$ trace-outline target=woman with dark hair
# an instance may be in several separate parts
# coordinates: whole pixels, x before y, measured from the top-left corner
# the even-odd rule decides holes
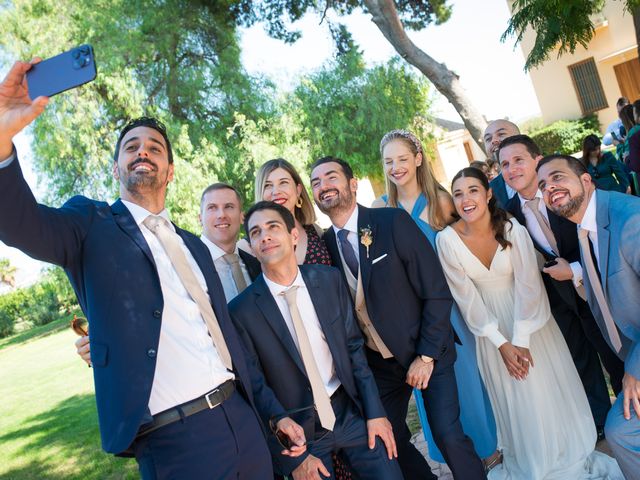
[[[408,212],[434,248],[436,235],[440,231],[454,220],[454,206],[450,195],[435,179],[430,163],[423,150],[422,144],[414,134],[405,130],[394,130],[384,135],[379,145],[388,193],[374,202],[373,207],[394,207],[403,208]],[[454,306],[451,315],[451,323],[462,344],[456,344],[457,359],[454,366],[460,399],[460,417],[464,432],[472,439],[477,454],[483,459],[486,469],[490,469],[500,462],[500,454],[497,450],[497,439],[496,426],[488,396],[479,373],[476,359],[474,338],[461,317],[458,308]],[[421,420],[431,459],[441,463],[445,461],[433,438],[424,412],[419,410]]]
[[[636,123],[634,118],[632,105],[629,104],[622,107],[619,114],[619,117],[623,125],[620,132],[620,137],[623,141],[617,146],[616,153],[619,161],[626,163],[629,151],[629,147],[627,139],[629,138],[629,133],[634,127]]]
[[[600,138],[596,135],[592,134],[585,137],[583,141],[583,149],[582,160],[597,187],[603,190],[615,190],[623,193],[627,192],[629,185],[628,179],[622,163],[617,161],[614,155],[610,151],[602,152]]]
[[[478,365],[492,404],[504,457],[503,463],[491,471],[490,479],[530,480],[552,479],[622,479],[622,475],[615,461],[602,453],[594,452],[596,432],[586,396],[566,344],[552,315],[537,264],[533,245],[526,229],[497,206],[485,175],[475,168],[465,168],[454,177],[452,187],[454,205],[460,219],[442,231],[436,239],[440,258],[452,293],[468,326],[475,336]]]
[[[640,99],[633,102],[632,107],[634,124],[627,132],[626,142],[628,155],[626,159],[625,164],[633,171],[640,174]]]

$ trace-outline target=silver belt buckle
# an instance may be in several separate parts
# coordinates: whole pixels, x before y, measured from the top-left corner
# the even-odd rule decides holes
[[[217,388],[212,391],[206,394],[205,393],[205,398],[209,407],[209,409],[212,409],[218,406],[222,403],[222,400],[214,404],[211,400],[210,397],[211,396],[219,392],[220,392],[220,388]]]

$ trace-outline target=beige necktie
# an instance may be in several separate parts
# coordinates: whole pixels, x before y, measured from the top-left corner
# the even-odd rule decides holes
[[[279,294],[284,296],[287,302],[298,341],[298,346],[308,378],[310,382],[315,405],[322,427],[328,430],[333,430],[336,418],[331,402],[318,368],[307,333],[304,327],[296,301],[297,286],[293,286]]]
[[[620,337],[611,313],[603,291],[601,282],[596,270],[589,243],[588,230],[579,228],[578,237],[585,268],[595,297],[603,317],[608,334],[612,345],[617,353],[621,351],[622,346]]]
[[[559,251],[555,237],[546,218],[542,214],[539,209],[539,205],[540,197],[533,198],[535,199],[525,201],[525,205],[529,208],[534,215],[540,227],[542,232],[549,244],[555,255],[559,255]]]
[[[182,249],[179,237],[169,226],[167,221],[161,217],[150,215],[142,222],[159,240],[187,291],[199,308],[215,347],[224,365],[228,370],[232,370],[232,363],[230,354],[218,322],[210,302],[209,297],[199,283]]]
[[[235,253],[228,254],[224,254],[223,258],[227,264],[231,267],[233,279],[237,289],[238,294],[242,292],[247,286],[245,278],[241,269],[239,255]]]

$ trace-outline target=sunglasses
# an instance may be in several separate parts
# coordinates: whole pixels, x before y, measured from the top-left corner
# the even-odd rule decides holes
[[[269,419],[269,428],[276,438],[281,447],[288,450],[293,446],[294,446],[287,434],[278,429],[277,422],[283,418],[288,417],[293,417],[294,415],[303,413],[303,412],[315,412],[315,404],[310,406],[285,411],[283,415],[273,416]],[[306,431],[305,436],[307,440],[305,445],[309,448],[315,443],[321,440],[331,432],[327,429],[322,436],[310,441]],[[315,413],[311,415],[315,415]]]
[[[88,322],[86,318],[82,317],[77,317],[74,313],[74,318],[70,323],[71,329],[79,336],[88,336]]]

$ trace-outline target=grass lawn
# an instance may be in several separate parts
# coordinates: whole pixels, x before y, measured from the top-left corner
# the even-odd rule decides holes
[[[0,340],[0,446],[0,479],[12,480],[29,479],[121,479],[138,478],[136,463],[132,460],[116,458],[101,451],[93,384],[92,370],[79,360],[73,344],[76,338],[65,319]]]

